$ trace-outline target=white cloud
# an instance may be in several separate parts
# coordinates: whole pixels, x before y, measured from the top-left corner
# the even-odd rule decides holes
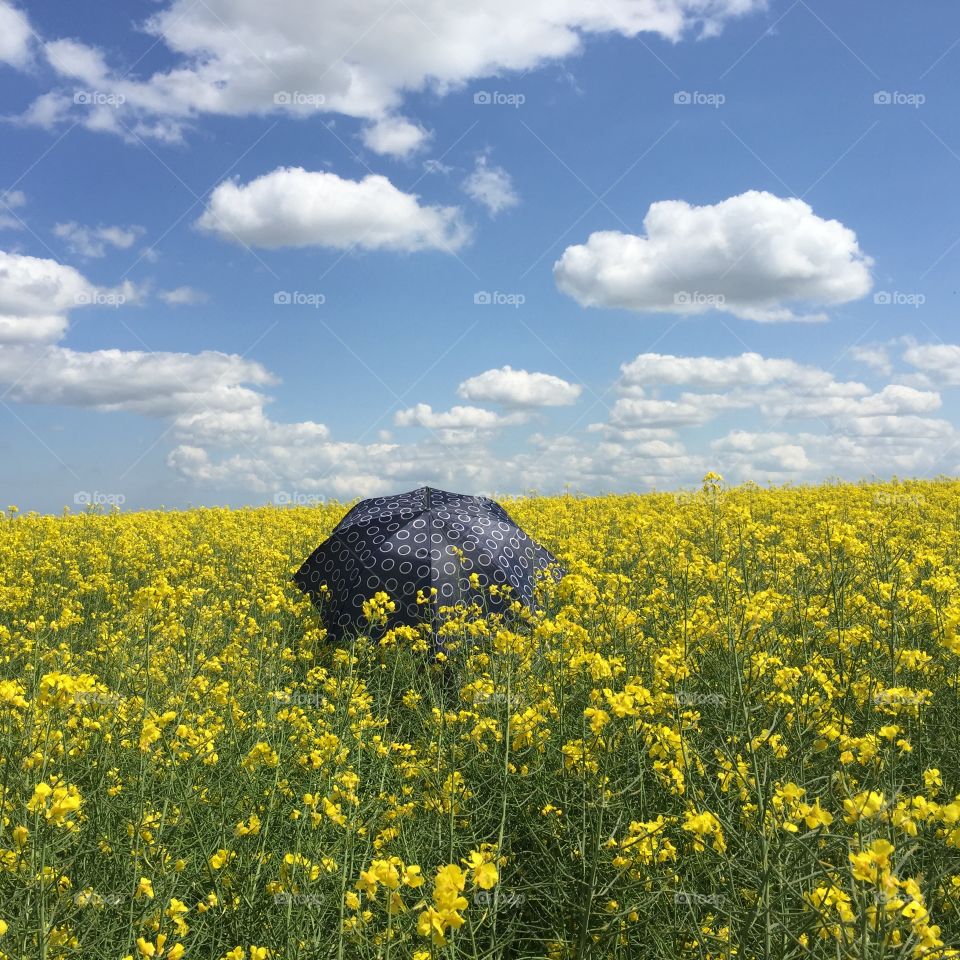
[[[508,364],[501,368],[488,370],[464,381],[458,387],[458,395],[464,400],[495,403],[511,407],[530,407],[563,406],[575,403],[582,391],[582,387],[546,373],[515,370]]]
[[[740,355],[729,357],[685,356],[651,353],[641,354],[621,367],[620,389],[625,393],[658,385],[687,386],[709,389],[768,385],[779,382],[806,388],[822,387],[834,381],[831,375],[817,368],[803,365],[788,359],[767,358],[752,351]]]
[[[519,198],[515,191],[511,177],[501,166],[488,166],[487,156],[479,156],[474,169],[464,182],[463,187],[468,196],[485,207],[492,216],[519,204]]]
[[[375,153],[399,157],[406,157],[425,146],[429,138],[429,134],[423,128],[402,117],[396,116],[388,116],[380,119],[365,128],[362,135],[364,144]]]
[[[206,302],[208,298],[206,294],[189,286],[181,286],[173,289],[160,291],[158,295],[160,299],[169,305],[173,306],[188,305],[194,305]]]
[[[21,229],[23,225],[20,217],[13,212],[26,204],[26,196],[22,191],[14,190],[0,192],[0,229]]]
[[[394,417],[394,425],[403,427],[418,426],[430,429],[492,429],[499,425],[502,419],[496,412],[472,406],[456,405],[446,412],[434,411],[429,404],[420,403],[408,409],[397,411]]]
[[[954,386],[960,385],[960,345],[948,344],[919,344],[911,343],[904,352],[903,359],[912,366],[920,370],[930,378],[945,385]]]
[[[851,354],[854,359],[881,374],[888,375],[892,372],[892,363],[887,349],[879,345],[858,345],[851,348]]]
[[[0,345],[49,342],[58,340],[66,329],[70,309],[92,305],[118,305],[135,302],[140,294],[132,283],[127,282],[115,289],[97,287],[74,268],[51,260],[0,251]]]
[[[717,310],[758,322],[825,319],[822,312],[797,314],[795,308],[819,308],[860,298],[871,289],[870,258],[860,251],[854,232],[837,221],[821,219],[802,199],[783,199],[766,192],[750,191],[713,205],[695,206],[679,200],[652,203],[644,220],[645,236],[609,231],[592,233],[585,244],[568,247],[553,268],[557,286],[582,305],[687,315]]]
[[[0,348],[0,381],[12,384],[9,396],[21,402],[67,405],[109,411],[127,411],[155,417],[189,416],[200,412],[249,415],[263,407],[264,396],[244,384],[266,385],[276,381],[259,363],[216,352],[206,352],[197,354],[112,350],[83,352],[57,346],[46,346],[39,350]]]
[[[26,67],[31,58],[31,46],[33,34],[27,18],[21,11],[6,0],[0,0],[0,63],[4,63],[20,68]]]
[[[529,70],[579,52],[584,40],[594,35],[634,36],[652,32],[674,41],[690,35],[715,36],[727,20],[766,8],[766,0],[614,0],[601,6],[578,3],[516,3],[511,0],[491,0],[479,5],[456,0],[414,0],[401,4],[378,0],[359,5],[349,0],[330,0],[320,6],[312,0],[279,0],[269,5],[223,0],[171,0],[146,22],[147,31],[163,41],[173,56],[173,64],[145,79],[128,78],[117,70],[107,71],[101,53],[91,48],[85,54],[74,41],[52,41],[47,50],[51,64],[65,80],[85,83],[124,97],[122,112],[136,118],[145,134],[179,135],[182,124],[201,114],[241,115],[283,112],[296,117],[331,111],[376,122],[392,117],[408,92],[428,91],[444,95],[478,78]],[[29,111],[30,119],[52,122],[71,111],[92,120],[98,113],[96,104],[73,106],[72,91],[62,90],[55,109],[48,103]],[[22,63],[27,41],[18,26],[17,40],[6,41],[7,55]],[[99,113],[97,128],[123,134],[123,128]]]
[[[197,225],[228,240],[265,248],[319,246],[340,249],[358,248],[412,251],[432,248],[456,250],[466,242],[470,233],[462,222],[458,208],[421,205],[417,196],[400,191],[384,176],[370,175],[357,182],[329,173],[293,168],[279,168],[244,185],[231,180],[219,184],[212,193],[206,210]]]
[[[65,241],[70,250],[80,256],[90,258],[97,258],[105,256],[108,247],[119,249],[129,249],[140,235],[144,234],[144,229],[139,226],[122,227],[118,226],[106,226],[88,227],[72,222],[57,223],[54,228],[54,234]]]
[[[729,404],[726,398],[716,395],[712,396],[685,394],[678,400],[647,399],[632,397],[623,397],[617,400],[611,410],[611,423],[615,426],[623,427],[640,426],[646,428],[690,426],[704,424],[718,416]]]

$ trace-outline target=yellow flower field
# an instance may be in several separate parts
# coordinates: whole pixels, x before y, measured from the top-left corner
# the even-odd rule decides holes
[[[46,517],[5,512],[0,531],[0,957],[189,960],[516,958],[942,958],[960,956],[960,482],[951,480],[765,489],[750,485],[729,489],[711,474],[697,493],[504,500],[515,520],[557,555],[570,572],[560,584],[542,584],[539,610],[499,621],[478,609],[451,611],[443,628],[451,663],[431,666],[424,636],[408,628],[337,648],[326,642],[317,614],[288,578],[345,512],[347,505]],[[373,622],[389,601],[379,595],[366,608]]]

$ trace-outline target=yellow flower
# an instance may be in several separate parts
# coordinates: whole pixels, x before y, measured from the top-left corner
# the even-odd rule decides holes
[[[492,854],[472,851],[465,862],[472,872],[472,879],[474,884],[484,890],[489,890],[498,882],[499,876],[497,868],[493,862]]]
[[[154,899],[154,890],[151,880],[141,877],[136,888],[136,896],[143,896],[149,899]]]
[[[209,864],[213,870],[220,870],[235,857],[235,853],[221,848],[210,857]]]

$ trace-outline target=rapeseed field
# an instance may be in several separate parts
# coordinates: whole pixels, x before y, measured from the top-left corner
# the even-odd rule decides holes
[[[408,627],[334,646],[289,576],[343,515],[348,505],[38,516],[7,510],[0,522],[0,959],[211,960],[660,957],[702,960],[817,958],[943,958],[960,956],[960,481],[947,480],[784,488],[728,487],[709,474],[699,491],[679,494],[531,497],[501,501],[517,522],[556,554],[570,573],[558,584],[542,582],[538,608],[496,618],[479,608],[448,610],[442,630],[448,663],[432,663],[426,633]],[[391,598],[377,594],[365,607],[371,625],[385,616]]]

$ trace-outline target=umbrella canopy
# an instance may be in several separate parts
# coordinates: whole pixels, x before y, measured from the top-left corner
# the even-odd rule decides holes
[[[537,573],[548,569],[557,580],[563,573],[553,555],[519,528],[501,506],[489,498],[452,493],[427,486],[401,494],[365,500],[353,507],[294,575],[294,581],[317,605],[329,634],[337,641],[353,628],[366,628],[362,604],[380,590],[388,594],[397,606],[383,629],[437,619],[438,606],[477,602],[492,611],[504,610],[510,601],[490,597],[487,591],[492,584],[511,588],[510,597],[531,605]],[[431,587],[437,590],[435,603],[417,604],[418,590],[429,596]],[[471,587],[470,574],[476,573],[480,588]]]

